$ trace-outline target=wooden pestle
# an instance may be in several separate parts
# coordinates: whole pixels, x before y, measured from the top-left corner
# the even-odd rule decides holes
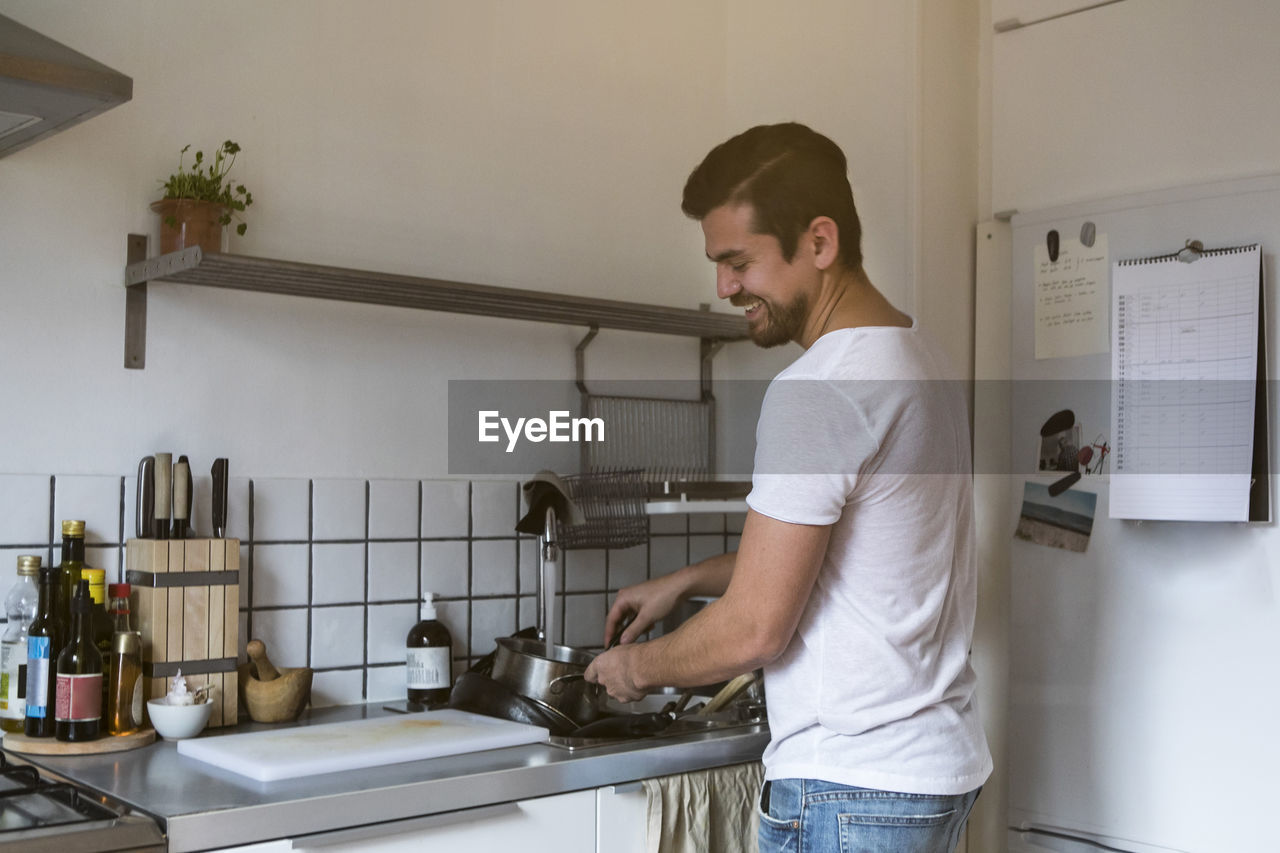
[[[261,640],[254,639],[249,641],[246,647],[247,654],[256,668],[258,680],[265,682],[272,681],[278,678],[280,673],[267,656],[265,645]]]

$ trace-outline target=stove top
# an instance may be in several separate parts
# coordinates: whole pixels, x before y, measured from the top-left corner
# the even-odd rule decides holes
[[[78,786],[46,772],[43,776],[33,765],[15,762],[0,752],[0,846],[19,844],[22,851],[60,853],[73,849],[79,853],[113,853],[117,851],[162,851],[166,849],[164,835],[155,821],[89,789]]]

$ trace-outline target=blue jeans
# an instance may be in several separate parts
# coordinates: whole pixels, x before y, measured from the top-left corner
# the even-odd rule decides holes
[[[961,795],[928,795],[887,792],[806,779],[782,779],[764,783],[758,806],[760,826],[758,836],[760,853],[952,853],[980,789]]]

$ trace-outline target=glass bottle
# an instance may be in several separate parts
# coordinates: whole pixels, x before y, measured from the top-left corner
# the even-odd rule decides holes
[[[113,629],[107,606],[105,575],[105,569],[87,568],[82,569],[82,577],[88,581],[91,601],[92,620],[91,637],[105,660],[110,651]]]
[[[407,679],[407,697],[410,704],[439,707],[448,703],[451,687],[452,639],[447,628],[437,620],[433,593],[426,593],[421,609],[421,620],[409,632],[406,639]]]
[[[17,580],[10,590],[5,601],[7,623],[0,644],[0,730],[7,732],[23,732],[25,725],[25,685],[27,666],[27,632],[38,611],[38,589],[36,580],[41,562],[40,556],[22,555],[17,558]]]
[[[63,520],[62,525],[62,535],[61,558],[59,567],[59,584],[55,594],[55,614],[60,624],[62,637],[68,637],[72,620],[71,607],[72,597],[82,576],[85,554],[85,522],[81,520]],[[54,653],[55,657],[60,649],[55,649]]]
[[[109,669],[105,723],[106,732],[111,735],[126,735],[137,731],[141,728],[143,695],[142,686],[142,664],[140,632],[133,630],[130,624],[130,584],[111,584],[109,588],[111,601],[110,613],[113,631]]]
[[[54,611],[54,600],[59,581],[59,568],[43,565],[39,570],[38,613],[28,629],[28,653],[24,734],[30,737],[52,737],[55,730],[52,703],[55,697],[55,680],[56,674],[53,657],[62,639],[59,622]]]
[[[92,639],[92,602],[89,593],[87,580],[81,579],[72,600],[73,628],[71,638],[57,658],[57,671],[55,705],[55,737],[60,741],[80,742],[96,739],[100,733],[102,710],[102,657]]]

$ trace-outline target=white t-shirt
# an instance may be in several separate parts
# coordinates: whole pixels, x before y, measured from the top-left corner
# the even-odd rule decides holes
[[[975,790],[989,776],[993,765],[974,702],[975,676],[968,662],[977,602],[969,434],[965,383],[946,379],[944,357],[915,325],[909,328],[871,327],[838,330],[822,337],[771,383],[761,409],[750,508],[784,522],[833,526],[827,552],[796,632],[784,653],[765,669],[772,740],[764,754],[767,779],[808,778],[888,791],[951,795]]]

